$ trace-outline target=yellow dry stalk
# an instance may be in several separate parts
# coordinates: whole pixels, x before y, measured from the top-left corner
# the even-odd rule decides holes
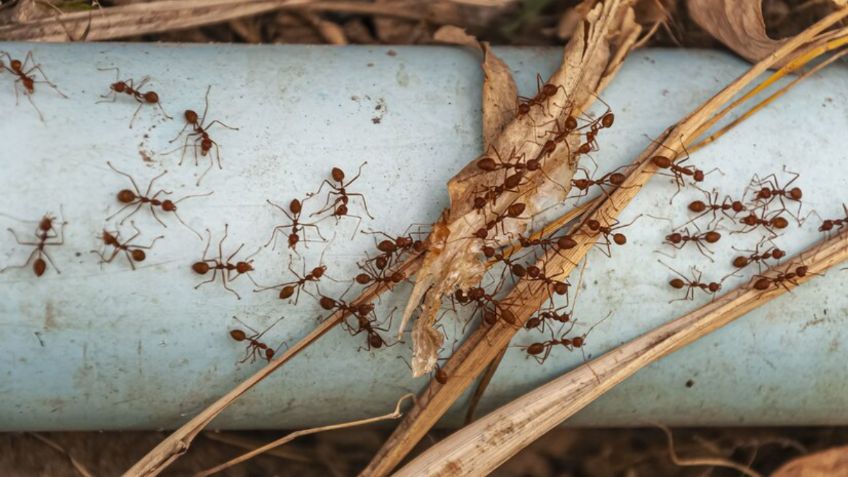
[[[362,473],[360,477],[381,477],[388,474],[411,450],[492,360],[496,358],[521,326],[547,299],[548,287],[543,283],[521,279],[502,302],[501,308],[516,317],[513,324],[499,320],[492,326],[480,328],[467,339],[442,368],[450,377],[444,384],[433,381],[423,390],[415,407],[409,412]],[[650,158],[661,153],[673,160],[678,156],[665,151],[674,151],[677,144],[691,144],[699,130],[706,131],[705,124],[714,124],[731,110],[721,106],[730,103],[733,97],[781,60],[797,55],[793,62],[811,53],[796,53],[824,30],[848,15],[848,7],[834,12],[786,42],[776,51],[755,65],[693,112],[668,130],[658,141],[643,152],[634,162],[634,166],[623,184],[613,192],[590,217],[607,227],[632,200],[638,192],[657,171]],[[578,245],[570,250],[547,254],[538,263],[550,269],[563,271],[549,278],[560,279],[566,277],[596,243],[598,232],[579,231],[572,235]]]

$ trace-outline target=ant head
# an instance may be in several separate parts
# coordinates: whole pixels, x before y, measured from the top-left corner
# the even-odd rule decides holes
[[[297,214],[301,213],[302,209],[302,205],[301,201],[297,199],[293,199],[290,203],[289,208],[292,213],[296,215]]]
[[[754,283],[754,288],[757,290],[767,290],[770,288],[772,281],[771,279],[764,277],[763,277],[759,279]]]
[[[45,232],[49,231],[52,227],[52,223],[54,219],[54,218],[48,215],[45,215],[40,221],[38,226],[41,231]]]
[[[392,282],[397,283],[401,282],[402,281],[406,278],[404,273],[400,271],[396,271],[390,277]]]
[[[282,287],[279,294],[279,298],[282,299],[287,299],[291,297],[294,293],[295,291],[295,287],[291,285],[287,285],[287,286]]]
[[[675,278],[671,280],[670,279],[669,284],[670,286],[676,289],[682,289],[685,285],[685,283],[683,279],[679,278]]]
[[[794,200],[798,201],[801,200],[803,194],[801,189],[797,187],[793,187],[788,193],[789,197]]]
[[[372,276],[367,273],[361,273],[357,275],[356,274],[355,280],[358,284],[362,285],[366,285],[372,281]]]
[[[514,218],[520,216],[525,210],[527,206],[523,203],[514,203],[508,207],[507,212],[507,216]]]
[[[534,265],[531,265],[525,268],[528,276],[532,278],[536,278],[540,276],[542,272],[540,268]]]
[[[721,288],[721,287],[720,283],[712,282],[708,284],[708,289],[710,293],[714,293],[718,292]]]
[[[204,155],[212,148],[213,144],[212,140],[207,136],[204,136],[200,143],[201,147],[201,154]]]
[[[664,156],[655,156],[651,158],[651,161],[656,167],[665,169],[670,167],[672,163],[671,159]]]
[[[137,262],[141,262],[145,260],[146,256],[145,252],[143,250],[137,249],[133,249],[131,252],[131,256],[133,260]]]
[[[592,151],[591,150],[591,144],[587,143],[582,143],[584,144],[581,144],[577,151],[578,154],[587,154]]]
[[[597,231],[601,228],[600,222],[594,219],[591,219],[586,222],[587,227],[591,230],[593,231]]]
[[[36,276],[39,277],[43,275],[46,269],[46,263],[44,259],[40,258],[39,258],[34,261],[33,266],[33,270]]]
[[[590,180],[588,179],[574,179],[573,178],[572,183],[577,189],[582,190],[586,190],[590,185]]]
[[[679,232],[675,232],[666,236],[666,240],[674,244],[679,244],[682,240],[682,236]]]
[[[708,231],[704,236],[706,241],[709,243],[714,243],[719,241],[721,237],[720,233],[716,231]]]
[[[12,59],[10,62],[10,66],[12,70],[16,71],[20,71],[22,68],[22,63],[21,61],[16,59]]]
[[[481,287],[472,287],[468,292],[468,297],[472,300],[478,300],[484,297],[485,295],[485,290]]]
[[[485,157],[479,160],[478,160],[476,164],[479,169],[487,172],[496,170],[496,163],[494,159],[490,157]]]
[[[400,237],[396,239],[396,245],[401,248],[407,248],[415,244],[411,237]]]
[[[235,330],[230,330],[229,335],[236,341],[243,341],[246,339],[246,335],[244,331],[239,329],[233,329]]]
[[[703,211],[706,210],[706,205],[703,201],[697,200],[695,200],[688,205],[688,208],[690,211],[698,213]]]
[[[320,279],[322,277],[325,272],[327,267],[323,265],[316,267],[311,271],[311,275],[316,279]]]
[[[571,339],[571,346],[575,347],[576,348],[581,348],[585,343],[585,338],[578,336]],[[565,343],[566,339],[565,341],[564,339],[564,345]]]
[[[486,239],[488,235],[488,229],[485,227],[483,227],[474,232],[474,236],[482,240]]]
[[[733,266],[737,268],[743,268],[749,264],[749,259],[743,256],[737,256],[733,261]]]
[[[605,128],[609,128],[613,125],[614,121],[615,118],[613,113],[611,112],[610,112],[601,117],[601,125]]]
[[[568,292],[569,284],[561,281],[557,281],[554,285],[553,289],[556,294],[562,296],[567,294]]]
[[[356,314],[360,316],[366,316],[374,311],[374,305],[370,303],[362,303],[356,307]]]
[[[518,107],[518,115],[524,115],[529,113],[530,111],[530,105],[526,103],[520,103]]]
[[[338,206],[334,211],[334,215],[338,217],[347,215],[348,211],[348,210],[347,206],[343,203]]]
[[[613,234],[613,241],[618,245],[625,245],[627,240],[626,236],[622,233],[617,233]]]
[[[192,266],[192,270],[196,273],[202,275],[206,274],[209,271],[210,267],[208,263],[204,262],[195,262]]]
[[[337,167],[333,167],[331,172],[331,176],[335,182],[343,182],[345,177],[345,174],[343,170]]]
[[[152,104],[158,103],[159,101],[159,97],[157,93],[153,91],[149,91],[145,93],[144,93],[143,97],[146,102]]]
[[[771,254],[773,258],[778,259],[783,258],[786,254],[786,252],[776,247],[772,250]]]
[[[622,184],[625,181],[626,177],[624,174],[620,173],[614,173],[609,176],[609,180],[611,184],[618,186]]]
[[[542,92],[544,95],[549,97],[555,95],[558,89],[556,85],[550,84],[549,83],[542,86]]]
[[[757,192],[756,197],[758,199],[767,199],[771,198],[772,194],[771,190],[769,188],[763,187]]]
[[[473,207],[476,209],[480,209],[484,208],[487,202],[485,198],[483,197],[479,197],[479,196],[474,198],[473,203]]]
[[[568,116],[565,121],[564,123],[565,125],[565,129],[570,131],[575,129],[579,126],[578,125],[576,118],[572,116]]]
[[[130,203],[136,200],[137,196],[134,192],[128,189],[124,189],[118,192],[117,197],[118,201],[122,203]]]
[[[528,269],[526,269],[523,265],[519,264],[514,264],[510,266],[510,272],[516,277],[521,278],[527,274],[528,274]]]
[[[290,248],[294,248],[299,241],[299,235],[295,233],[291,233],[288,237],[288,243]]]
[[[339,305],[334,299],[324,296],[323,295],[319,301],[319,305],[325,310],[329,311],[334,309]]]
[[[803,277],[807,274],[808,270],[808,266],[802,265],[796,268],[795,272],[798,277]]]
[[[753,213],[751,213],[739,221],[746,225],[753,226],[757,225],[758,219],[758,217]]]
[[[118,93],[122,93],[126,90],[127,86],[127,84],[123,81],[119,81],[114,83],[112,83],[109,88]]]
[[[165,211],[170,212],[174,212],[178,209],[174,202],[169,199],[165,199],[167,200],[162,201],[162,209]]]
[[[375,265],[377,269],[382,270],[386,268],[388,266],[389,260],[386,256],[381,255],[381,256],[376,257],[375,261]]]
[[[240,261],[236,263],[236,271],[240,274],[242,274],[250,272],[254,270],[250,262]]]
[[[733,201],[731,205],[732,210],[737,213],[738,213],[745,210],[747,208],[743,205],[741,201]]]
[[[829,231],[833,229],[834,225],[834,221],[829,219],[823,221],[822,225],[820,226],[818,230],[821,231]]]
[[[265,351],[265,359],[270,362],[272,360],[275,353],[275,350],[271,349],[272,348],[267,348]]]
[[[486,324],[490,325],[494,325],[497,321],[497,315],[494,311],[487,309],[483,311],[483,320]]]
[[[705,180],[705,175],[703,171],[699,169],[695,169],[693,173],[693,180],[697,182],[701,182]]]
[[[109,245],[117,244],[117,240],[116,237],[106,230],[102,230],[101,238],[104,243],[104,244]]]
[[[525,328],[528,329],[533,329],[539,327],[542,321],[541,317],[535,316],[531,318],[525,323]]]
[[[185,119],[188,124],[197,124],[199,118],[197,113],[195,111],[191,110],[185,110],[184,115]]]
[[[575,247],[578,243],[570,236],[566,235],[557,239],[557,244],[558,248],[563,249],[570,249]]]

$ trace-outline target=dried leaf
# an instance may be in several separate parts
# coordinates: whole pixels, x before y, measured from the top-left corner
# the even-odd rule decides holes
[[[593,7],[597,0],[584,0],[568,10],[561,16],[557,26],[557,37],[564,40],[571,38],[573,34],[583,19]]]
[[[781,467],[770,476],[773,477],[848,477],[848,446],[843,446],[822,451],[812,454],[796,458]]]
[[[746,59],[753,62],[761,60],[781,46],[787,40],[773,40],[767,36],[760,1],[716,0],[687,0],[687,6],[691,17],[696,23],[729,48]]]

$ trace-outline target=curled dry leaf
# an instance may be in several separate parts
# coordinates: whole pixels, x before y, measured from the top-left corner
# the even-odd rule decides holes
[[[691,17],[696,23],[729,48],[746,59],[753,62],[761,60],[781,46],[787,40],[773,40],[767,35],[760,1],[716,0],[687,0],[687,7]]]
[[[848,477],[848,446],[843,446],[822,451],[812,454],[796,458],[781,467],[770,476],[773,477]]]

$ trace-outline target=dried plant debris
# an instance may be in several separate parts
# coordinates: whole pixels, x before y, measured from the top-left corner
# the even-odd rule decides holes
[[[740,2],[732,0],[688,0],[687,4],[690,14],[695,22],[732,50],[748,60],[753,62],[758,61],[770,54],[786,41],[784,40],[774,40],[768,37],[763,16],[763,12],[759,1]]]
[[[815,477],[819,476],[838,477],[848,477],[848,446],[842,446],[796,458],[781,467],[770,476],[773,477]]]
[[[443,299],[458,289],[467,289],[480,283],[485,267],[481,259],[482,243],[503,245],[527,229],[534,215],[543,210],[559,203],[567,197],[576,163],[580,154],[584,129],[575,120],[594,100],[599,90],[617,71],[626,52],[633,45],[641,30],[634,17],[630,1],[613,1],[597,5],[580,25],[578,32],[565,49],[561,66],[539,90],[537,96],[521,103],[515,117],[492,142],[485,152],[460,171],[448,184],[451,206],[434,228],[429,250],[404,313],[401,330],[414,312],[420,312],[413,329],[413,375],[419,376],[433,369],[443,337],[433,329]],[[481,167],[481,161],[490,163],[524,163],[520,169],[512,168],[505,180],[503,168]],[[538,140],[539,128],[548,127],[547,140]],[[598,132],[600,123],[596,121],[589,129]],[[493,83],[493,92],[501,88]]]

